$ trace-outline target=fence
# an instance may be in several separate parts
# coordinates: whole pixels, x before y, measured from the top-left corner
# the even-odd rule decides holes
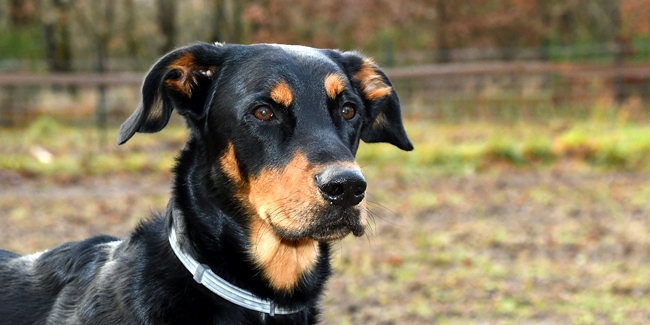
[[[603,110],[622,110],[636,118],[648,119],[650,102],[650,64],[642,63],[622,65],[586,63],[511,62],[495,62],[491,63],[466,63],[422,66],[392,69],[387,72],[395,83],[409,113],[428,116],[444,121],[471,120],[522,120],[533,121],[559,117],[584,118]]]
[[[589,116],[598,110],[611,109],[619,110],[636,119],[647,119],[650,115],[650,63],[619,64],[603,63],[561,63],[530,61],[455,63],[439,65],[424,65],[385,69],[400,96],[405,114],[430,118],[442,121],[481,120],[511,121],[515,120],[534,121],[560,117],[579,118]],[[139,99],[139,92],[144,73],[126,73],[86,74],[52,74],[0,73],[0,125],[22,125],[30,122],[36,115],[49,114],[71,121],[84,123],[92,121],[94,113],[101,125],[118,123],[134,110]]]

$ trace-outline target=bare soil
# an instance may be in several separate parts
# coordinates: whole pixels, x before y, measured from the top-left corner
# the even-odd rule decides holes
[[[333,246],[335,272],[323,301],[323,324],[370,324],[493,323],[497,324],[614,323],[650,323],[650,174],[612,172],[536,171],[506,170],[459,176],[401,175],[366,167],[370,185],[369,200],[374,221],[372,231],[363,238],[347,238]],[[111,176],[46,178],[25,176],[0,169],[0,247],[22,253],[40,251],[66,242],[100,234],[124,236],[154,209],[163,210],[169,197],[171,174],[119,174]]]

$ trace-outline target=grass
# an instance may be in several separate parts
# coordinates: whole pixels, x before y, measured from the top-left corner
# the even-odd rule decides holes
[[[396,323],[401,324],[471,324],[478,323],[639,324],[650,323],[650,266],[650,172],[650,128],[642,124],[596,120],[574,122],[562,120],[540,124],[441,124],[409,120],[406,127],[417,150],[407,153],[385,144],[362,145],[357,157],[369,182],[368,200],[374,220],[370,234],[364,238],[347,238],[333,247],[334,273],[324,298],[324,324]],[[172,125],[154,136],[139,133],[125,146],[99,146],[96,129],[72,128],[45,117],[25,129],[0,129],[0,221],[0,247],[26,253],[100,233],[124,236],[152,209],[164,209],[169,193],[170,167],[188,132],[181,127]],[[39,157],[37,146],[52,154],[51,159]],[[109,138],[116,138],[117,128],[108,129]]]
[[[347,248],[359,245],[355,239],[346,239],[342,249],[352,251],[350,260],[344,259],[338,267],[351,286],[345,292],[348,301],[375,302],[406,323],[427,320],[438,323],[485,323],[516,324],[521,323],[638,324],[650,321],[645,306],[650,305],[650,280],[644,275],[650,270],[646,264],[650,233],[647,174],[614,174],[610,171],[594,173],[568,171],[544,173],[528,171],[504,171],[468,176],[405,177],[408,187],[398,185],[373,187],[372,197],[402,217],[391,217],[391,213],[381,213],[376,238],[358,250]],[[433,202],[407,200],[414,195],[435,197]],[[632,204],[628,199],[636,194],[645,197]],[[395,223],[387,226],[385,218]],[[364,322],[361,316],[353,323]],[[358,251],[371,251],[368,256]],[[383,316],[385,322],[393,316]]]
[[[117,147],[112,141],[108,144],[100,144],[100,136],[95,128],[77,128],[64,125],[49,117],[44,117],[36,121],[25,129],[0,129],[3,144],[0,148],[0,168],[29,175],[56,176],[105,175],[119,173],[164,172],[169,170],[173,164],[176,153],[186,139],[187,131],[181,127],[171,127],[163,132],[157,137],[137,137],[130,141],[128,147]],[[107,131],[109,139],[116,139],[118,128],[112,128]],[[50,153],[51,159],[40,157],[36,152],[40,149]]]
[[[545,168],[561,162],[569,161],[592,168],[606,170],[646,171],[650,165],[650,126],[629,123],[622,125],[618,125],[602,122],[578,122],[574,123],[557,121],[546,124],[519,124],[507,125],[474,123],[470,124],[440,125],[424,122],[412,122],[408,124],[409,133],[415,144],[416,150],[412,153],[395,152],[390,146],[383,145],[362,147],[358,155],[359,162],[391,164],[396,162],[400,165],[420,170],[429,168],[442,173],[475,172],[505,165],[520,168]]]
[[[580,167],[601,170],[647,171],[650,166],[650,126],[632,123],[613,123],[593,120],[580,122],[558,121],[541,124],[491,124],[485,123],[437,124],[426,121],[407,121],[408,132],[416,147],[414,152],[401,152],[386,144],[362,145],[357,156],[361,165],[392,165],[403,173],[465,174],[506,167],[521,168],[552,168],[559,163],[570,162]],[[0,136],[3,140],[0,149],[0,168],[27,174],[47,176],[60,175],[102,175],[118,173],[162,172],[170,170],[177,150],[186,139],[187,130],[180,126],[171,126],[155,136],[137,135],[125,146],[117,147],[112,143],[99,145],[100,138],[94,128],[77,128],[66,126],[51,118],[45,117],[38,120],[25,129],[0,129]],[[52,154],[51,159],[39,158],[35,151],[42,149]],[[116,139],[117,128],[109,128],[108,139]]]

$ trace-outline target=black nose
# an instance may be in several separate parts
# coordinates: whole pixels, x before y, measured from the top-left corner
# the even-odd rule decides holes
[[[350,207],[359,204],[364,198],[367,185],[363,176],[358,168],[350,168],[335,166],[337,167],[330,167],[320,174],[315,176],[317,185],[323,197],[332,204],[343,207]]]

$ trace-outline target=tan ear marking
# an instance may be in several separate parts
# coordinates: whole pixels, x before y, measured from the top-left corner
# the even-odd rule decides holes
[[[382,112],[376,116],[375,120],[372,125],[372,128],[375,129],[384,129],[389,127],[389,123],[387,118],[385,114]]]
[[[167,85],[173,88],[177,91],[187,94],[188,97],[191,97],[191,87],[190,80],[187,80],[189,76],[191,79],[190,70],[194,63],[194,58],[193,54],[188,52],[178,58],[168,65],[167,68],[169,70],[176,70],[180,75],[178,79],[169,79],[165,81]]]
[[[192,92],[192,83],[197,84],[196,76],[193,74],[196,72],[208,78],[213,78],[215,66],[197,66],[195,60],[194,55],[188,52],[175,60],[167,66],[167,70],[176,70],[179,74],[178,79],[169,79],[165,81],[166,84],[176,90],[185,94],[191,98]]]
[[[191,53],[187,52],[182,56],[173,61],[169,66],[168,64],[168,69],[179,68],[188,68],[194,65],[195,61],[194,60],[194,55]]]
[[[292,103],[293,99],[293,94],[291,90],[287,84],[283,79],[274,87],[270,93],[271,98],[277,103],[281,104],[287,107]]]
[[[340,75],[336,74],[330,74],[325,77],[324,83],[327,94],[331,99],[335,99],[345,88],[344,84],[343,79]]]
[[[374,100],[388,95],[392,92],[392,88],[384,83],[381,75],[375,71],[373,60],[365,58],[360,70],[352,77],[356,80],[359,81],[361,89],[367,100]]]

